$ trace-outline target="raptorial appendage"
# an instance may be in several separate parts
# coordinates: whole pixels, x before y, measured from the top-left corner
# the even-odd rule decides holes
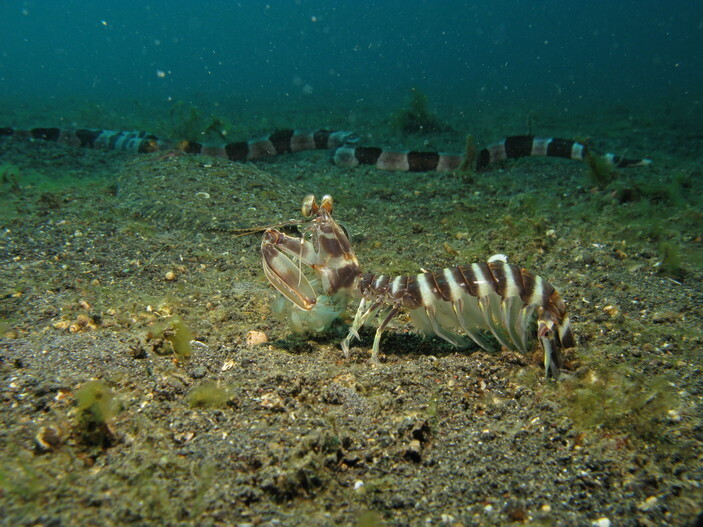
[[[560,350],[574,346],[574,339],[565,305],[555,288],[540,277],[526,270],[499,260],[460,266],[416,275],[394,277],[362,272],[346,235],[332,217],[332,198],[326,195],[319,206],[313,196],[308,196],[303,203],[303,216],[311,218],[302,238],[290,237],[274,229],[265,232],[261,247],[264,271],[270,282],[300,310],[300,314],[289,317],[294,329],[324,329],[341,313],[352,296],[360,297],[360,303],[347,336],[340,345],[347,356],[350,343],[364,324],[375,318],[380,320],[372,346],[372,362],[377,365],[382,332],[393,318],[404,308],[408,311],[415,325],[425,333],[434,334],[457,346],[467,345],[472,341],[484,350],[492,350],[499,346],[528,353],[536,337],[543,348],[545,375],[558,377],[560,365]],[[303,272],[303,265],[313,269],[318,280],[308,280]]]
[[[331,217],[333,202],[331,196],[324,196],[319,206],[313,195],[305,197],[302,209],[303,217],[312,218],[305,229],[303,238],[291,237],[275,229],[266,230],[261,244],[262,262],[265,274],[271,284],[300,310],[290,312],[288,319],[295,332],[303,332],[307,330],[322,331],[341,315],[353,294],[352,289],[361,270],[344,230]],[[313,269],[317,279],[310,281],[303,272],[303,266]],[[277,312],[286,311],[278,305]]]

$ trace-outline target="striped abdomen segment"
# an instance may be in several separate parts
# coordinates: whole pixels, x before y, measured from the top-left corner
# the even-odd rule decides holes
[[[555,369],[559,364],[558,349],[574,346],[574,340],[565,306],[557,291],[542,278],[516,266],[497,261],[464,265],[416,275],[390,277],[366,273],[361,276],[359,288],[362,296],[370,300],[382,299],[385,304],[399,305],[408,309],[414,322],[423,331],[433,333],[457,345],[464,344],[467,336],[483,349],[492,349],[491,341],[485,339],[488,332],[503,346],[526,352],[535,336],[539,336],[545,349],[545,364]],[[533,325],[537,318],[537,328]]]
[[[335,149],[346,143],[354,142],[357,138],[350,132],[342,131],[320,130],[309,133],[296,130],[279,130],[266,137],[247,141],[235,142],[220,146],[212,146],[190,141],[182,141],[176,145],[178,149],[190,154],[200,154],[226,158],[232,161],[251,161],[267,157],[307,150],[324,149]]]

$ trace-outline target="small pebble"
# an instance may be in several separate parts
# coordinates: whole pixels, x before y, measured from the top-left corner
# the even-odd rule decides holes
[[[263,344],[268,342],[267,335],[261,331],[252,330],[248,332],[246,339],[246,343],[247,347],[251,347]]]
[[[53,426],[42,426],[35,436],[35,447],[41,452],[45,452],[56,449],[62,443],[61,435],[58,429]]]
[[[600,518],[592,522],[592,526],[595,527],[611,527],[611,521],[607,518],[603,517],[605,518]]]
[[[680,314],[672,311],[667,311],[663,312],[655,312],[652,316],[651,321],[654,323],[658,323],[675,322],[681,318]]]
[[[624,260],[628,258],[628,256],[626,253],[619,249],[615,249],[614,252],[615,257],[620,260]]]
[[[272,392],[270,392],[262,395],[260,399],[260,405],[265,408],[280,411],[284,409],[284,404],[282,399],[276,394]]]
[[[190,371],[190,375],[195,379],[199,379],[205,377],[207,374],[207,369],[203,366],[197,366]]]
[[[677,410],[673,409],[671,409],[667,411],[667,416],[670,422],[680,422],[682,419],[680,414]]]
[[[178,278],[177,277],[176,273],[172,271],[169,271],[165,274],[164,279],[167,281],[174,281]]]
[[[612,317],[615,317],[619,315],[620,311],[616,306],[612,305],[608,305],[602,309]]]
[[[54,323],[53,324],[53,328],[56,329],[60,330],[64,330],[68,329],[71,324],[69,321],[65,320],[61,320]]]
[[[656,507],[658,500],[656,496],[650,496],[643,502],[638,505],[638,509],[644,512],[648,511]]]

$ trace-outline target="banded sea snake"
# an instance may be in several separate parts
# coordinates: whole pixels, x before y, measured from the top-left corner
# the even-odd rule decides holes
[[[400,151],[388,150],[377,147],[357,146],[358,138],[353,132],[320,129],[310,133],[296,130],[280,130],[262,138],[214,146],[191,141],[166,141],[148,132],[87,129],[38,128],[23,130],[6,127],[0,129],[0,138],[15,137],[33,140],[39,139],[77,147],[109,149],[146,153],[174,150],[190,154],[201,154],[216,157],[221,157],[238,162],[253,161],[272,156],[308,150],[322,149],[330,150],[333,162],[339,167],[350,168],[360,165],[371,165],[381,170],[422,172],[427,171],[450,172],[461,168],[465,158],[463,154],[415,151]],[[503,141],[486,147],[479,151],[471,167],[478,171],[485,171],[492,165],[503,160],[534,156],[556,157],[584,161],[590,153],[588,147],[576,141],[556,138],[544,138],[525,135],[507,137]],[[606,153],[602,158],[608,165],[621,168],[651,165],[651,159],[631,159]]]

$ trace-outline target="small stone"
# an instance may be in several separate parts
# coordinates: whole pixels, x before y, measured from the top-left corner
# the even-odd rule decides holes
[[[177,277],[176,273],[172,271],[169,271],[165,274],[164,279],[167,281],[174,281],[178,278]]]
[[[279,411],[283,411],[285,408],[283,401],[277,394],[270,392],[263,395],[260,399],[260,403],[262,407],[272,410]]]
[[[228,360],[223,363],[223,364],[220,371],[222,372],[227,371],[233,368],[236,364],[237,363],[233,360]]]
[[[582,263],[583,263],[587,265],[591,265],[595,263],[595,258],[592,253],[588,252],[584,252],[582,255]]]
[[[76,318],[76,323],[81,326],[86,327],[90,326],[94,326],[92,318],[91,318],[87,315],[83,314],[79,314]]]
[[[199,379],[205,377],[207,374],[207,369],[203,366],[196,366],[190,371],[190,375],[195,379]]]
[[[675,312],[669,311],[663,312],[655,312],[652,316],[651,321],[654,323],[658,323],[675,322],[682,317],[681,315]]]
[[[186,431],[184,432],[174,432],[173,438],[176,443],[182,444],[192,440],[195,436],[195,433],[192,431]]]
[[[42,426],[35,436],[35,445],[38,451],[42,452],[46,452],[56,449],[61,443],[61,435],[58,429],[53,426]]]
[[[620,313],[620,311],[617,306],[612,305],[608,305],[602,309],[612,317],[617,317]]]
[[[624,260],[628,258],[628,256],[626,253],[619,249],[615,249],[614,252],[615,257],[620,260]]]
[[[263,331],[252,330],[247,333],[246,342],[246,346],[249,347],[257,346],[268,342],[267,336]]]
[[[656,507],[658,500],[656,496],[650,496],[643,502],[639,504],[638,505],[638,509],[644,512],[650,511],[651,510]]]
[[[607,518],[603,517],[593,521],[592,524],[593,527],[611,527],[611,521]]]
[[[58,321],[53,324],[53,328],[59,330],[64,330],[68,329],[71,325],[70,321],[65,320],[62,320]]]

